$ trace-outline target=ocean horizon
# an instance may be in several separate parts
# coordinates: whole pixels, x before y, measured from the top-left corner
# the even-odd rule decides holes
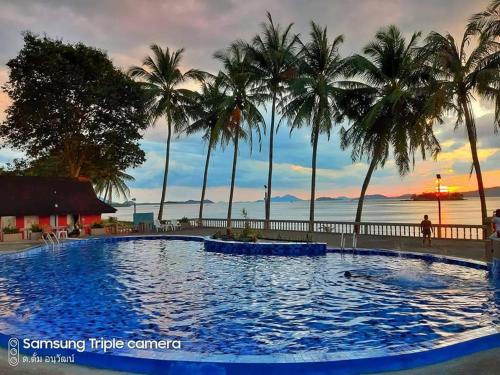
[[[407,201],[399,199],[367,199],[364,204],[362,222],[418,223],[423,219],[423,215],[427,214],[432,222],[438,223],[438,206],[436,201]],[[464,200],[450,201],[442,201],[442,224],[481,224],[479,198],[473,197]],[[316,201],[315,210],[315,219],[319,221],[354,221],[357,204],[357,200]],[[271,207],[271,219],[296,220],[309,220],[309,201],[298,201],[296,202],[274,202]],[[198,217],[199,204],[164,204],[164,219],[179,219],[183,217],[194,218]],[[241,212],[244,208],[248,213],[248,217],[254,219],[264,219],[264,202],[233,202],[233,219],[243,218]],[[204,218],[226,218],[228,202],[217,202],[204,204]],[[118,207],[116,213],[110,215],[122,220],[132,221],[134,206],[129,207]],[[152,212],[157,215],[160,205],[156,204],[136,205],[137,212]],[[492,214],[495,209],[500,208],[500,197],[487,198],[488,214]]]

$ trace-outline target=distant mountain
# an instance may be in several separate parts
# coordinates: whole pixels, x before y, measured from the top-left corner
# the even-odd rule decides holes
[[[485,188],[485,196],[488,197],[500,197],[500,186],[496,186],[498,187]],[[477,189],[476,191],[470,191],[462,193],[464,197],[479,197],[479,196]]]
[[[347,200],[351,198],[349,198],[344,196],[340,196],[338,197],[320,197],[315,200],[318,201],[330,201]]]
[[[303,200],[295,196],[291,195],[286,195],[282,196],[271,197],[271,202],[288,202],[286,203],[292,202],[303,201]]]
[[[184,201],[166,201],[165,204],[198,204],[201,202],[198,200],[188,200]],[[110,204],[114,207],[130,207],[134,205],[134,201],[128,201],[121,203],[113,202]],[[137,206],[148,205],[159,205],[159,203],[158,202],[154,203],[150,203],[144,202],[142,203],[136,203]],[[204,203],[209,204],[215,203],[213,201],[209,200],[204,200]]]
[[[381,194],[374,194],[372,195],[365,195],[365,200],[378,199],[387,199],[392,198]],[[355,198],[352,199],[354,200],[359,200],[359,197]]]

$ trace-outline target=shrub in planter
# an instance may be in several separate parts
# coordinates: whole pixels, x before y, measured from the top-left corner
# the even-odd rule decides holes
[[[19,229],[14,227],[7,227],[3,228],[3,240],[6,242],[21,241],[22,239],[22,233],[20,233]]]
[[[186,217],[184,217],[179,220],[180,228],[182,229],[186,229],[191,227],[191,225],[189,219]]]
[[[103,223],[101,222],[93,222],[91,226],[91,235],[104,235],[105,233],[105,228]]]
[[[32,224],[30,230],[31,228],[30,239],[33,240],[40,240],[42,236],[42,228],[37,224]]]

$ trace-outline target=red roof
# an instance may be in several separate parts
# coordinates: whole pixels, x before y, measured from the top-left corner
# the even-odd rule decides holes
[[[65,214],[76,214],[89,215],[105,213],[115,213],[116,209],[98,199],[90,182],[71,178],[49,177],[17,176],[0,176],[0,216],[43,216]]]

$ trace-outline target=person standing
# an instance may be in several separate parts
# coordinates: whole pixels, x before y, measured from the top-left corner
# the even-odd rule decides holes
[[[500,209],[497,209],[495,212],[494,216],[493,216],[491,221],[492,223],[493,234],[492,234],[491,238],[500,238]]]
[[[428,215],[424,215],[424,219],[421,223],[421,231],[423,235],[423,246],[425,247],[427,241],[429,248],[431,245],[432,222],[428,219]]]

